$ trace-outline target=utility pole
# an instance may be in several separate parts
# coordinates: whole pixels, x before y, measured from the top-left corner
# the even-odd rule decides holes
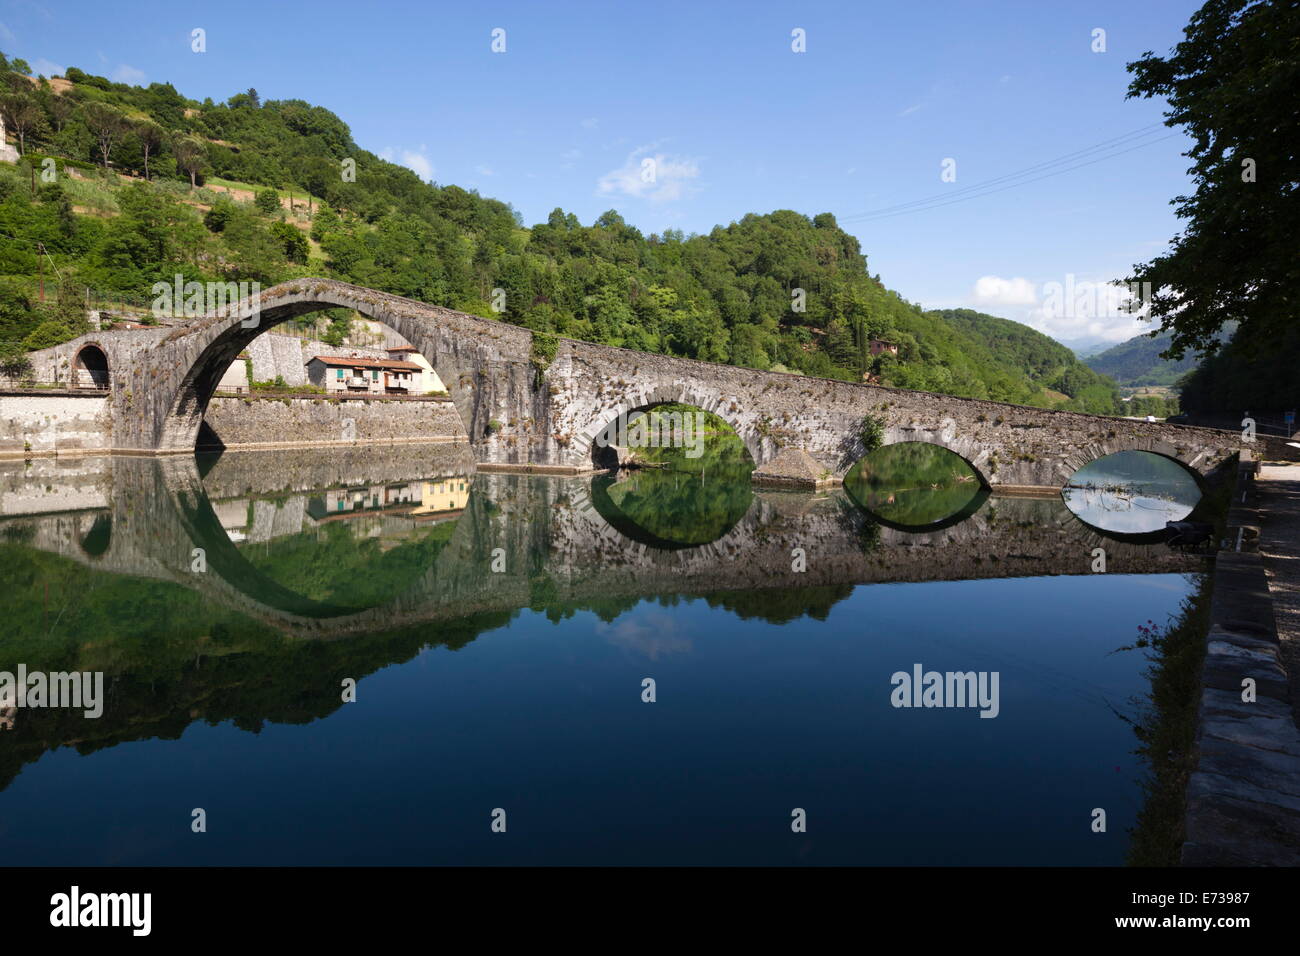
[[[37,242],[38,258],[39,294],[39,299],[42,303],[45,301],[43,275],[43,256],[45,252],[43,243]]]

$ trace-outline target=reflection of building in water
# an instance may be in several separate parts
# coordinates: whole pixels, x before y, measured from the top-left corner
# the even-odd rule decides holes
[[[249,503],[247,499],[236,499],[213,503],[213,510],[230,540],[237,543],[244,540],[248,537],[247,530],[250,526]]]
[[[453,517],[462,511],[468,501],[470,481],[466,476],[452,476],[423,481],[394,485],[331,490],[313,498],[308,506],[308,514],[319,523],[348,517],[363,513],[379,513],[387,515],[402,516],[426,521],[430,518]]]
[[[450,517],[463,511],[468,501],[469,493],[469,480],[462,475],[422,482],[420,505],[411,511],[411,516],[422,519]]]
[[[351,534],[357,538],[402,539],[413,533],[417,526],[460,517],[468,501],[471,478],[457,475],[394,484],[334,489],[280,499],[251,500],[244,498],[213,502],[213,510],[230,540],[241,545],[250,545],[299,534],[329,524],[347,522]]]
[[[404,484],[387,486],[379,485],[362,488],[334,489],[325,491],[321,495],[312,497],[308,506],[308,514],[318,522],[332,520],[340,516],[364,512],[389,511],[395,507],[401,507],[418,500],[418,481]]]

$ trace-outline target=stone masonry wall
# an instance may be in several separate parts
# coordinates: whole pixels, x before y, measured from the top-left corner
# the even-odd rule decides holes
[[[0,396],[0,457],[20,457],[26,454],[46,456],[58,453],[81,453],[108,449],[111,445],[112,433],[106,398],[102,396],[13,394]]]
[[[259,397],[217,397],[210,402],[204,421],[226,447],[273,444],[293,444],[317,447],[329,443],[384,442],[466,441],[465,433],[455,406],[449,401],[333,400],[325,398],[275,398]]]

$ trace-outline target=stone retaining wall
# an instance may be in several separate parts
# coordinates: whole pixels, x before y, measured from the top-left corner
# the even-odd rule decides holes
[[[47,395],[28,393],[24,394],[0,394],[0,458],[41,457],[102,452],[112,445],[112,426],[105,395],[88,396],[63,393]]]
[[[339,400],[309,397],[279,398],[254,396],[250,397],[216,397],[210,402],[205,419],[207,427],[201,433],[201,446],[213,447],[219,444],[228,448],[302,445],[316,447],[333,444],[465,441],[465,433],[456,409],[450,401],[361,399]]]

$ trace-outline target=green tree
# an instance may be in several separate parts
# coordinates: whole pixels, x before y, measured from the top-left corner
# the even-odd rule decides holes
[[[103,166],[107,169],[113,147],[129,129],[129,125],[123,113],[115,107],[99,102],[86,103],[83,113],[84,122],[94,137],[100,150]]]
[[[173,152],[178,167],[189,175],[192,191],[196,186],[197,175],[206,167],[206,150],[202,142],[192,137],[182,137],[173,144]]]
[[[237,208],[233,202],[227,198],[223,197],[216,200],[211,207],[205,214],[203,220],[205,226],[211,231],[217,233],[224,231],[231,218],[235,213]]]
[[[282,247],[285,256],[291,263],[306,264],[308,260],[309,246],[307,239],[299,229],[288,223],[280,221],[272,222],[269,228],[270,234]]]
[[[0,98],[0,110],[3,114],[7,127],[12,129],[19,141],[19,154],[25,154],[26,138],[36,130],[44,126],[44,112],[32,96],[24,94],[9,94]]]
[[[256,192],[255,206],[261,211],[268,214],[273,214],[277,212],[281,209],[280,201],[278,191],[274,189],[269,188]]]
[[[1293,91],[1300,88],[1300,5],[1282,0],[1209,0],[1192,16],[1182,40],[1166,58],[1148,52],[1127,67],[1133,75],[1129,97],[1163,97],[1169,102],[1166,125],[1182,127],[1194,142],[1189,154],[1195,193],[1174,199],[1176,213],[1186,222],[1167,253],[1135,267],[1130,283],[1150,283],[1152,313],[1172,335],[1166,357],[1181,358],[1187,349],[1213,353],[1220,329],[1229,321],[1239,321],[1238,340],[1263,343],[1295,321],[1296,291],[1300,286],[1300,257],[1296,256],[1293,224],[1300,220],[1300,189],[1296,189],[1295,144],[1300,141],[1300,116]]]
[[[165,139],[165,132],[160,125],[149,119],[145,119],[134,122],[132,130],[140,144],[143,156],[144,166],[144,175],[146,180],[150,179],[149,168],[149,162],[150,156],[156,153],[161,147]]]

